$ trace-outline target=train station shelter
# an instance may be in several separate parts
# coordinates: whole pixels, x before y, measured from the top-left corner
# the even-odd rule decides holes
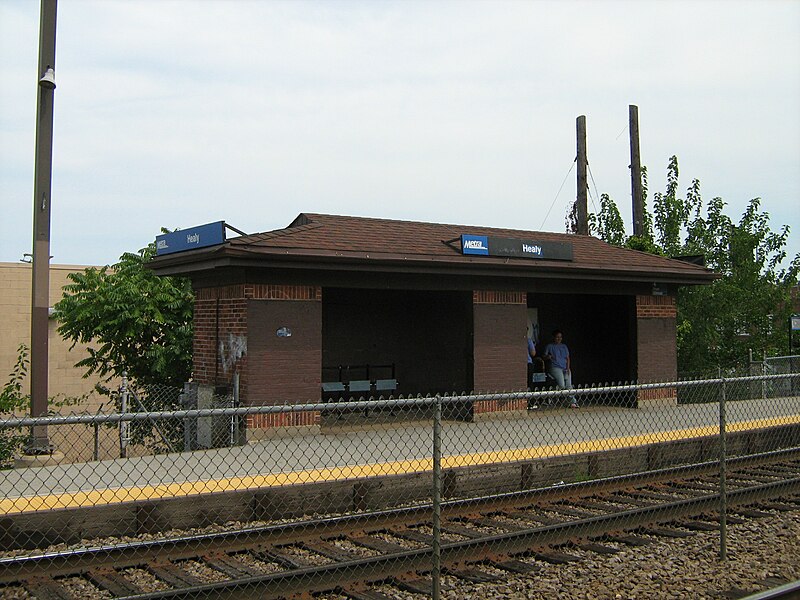
[[[434,393],[516,391],[526,389],[526,335],[534,338],[541,353],[553,329],[561,329],[571,353],[575,385],[631,381],[674,381],[677,376],[676,341],[676,296],[679,286],[711,283],[717,275],[703,266],[613,246],[591,236],[303,213],[281,230],[227,238],[223,221],[158,237],[158,254],[149,265],[158,274],[190,277],[196,294],[194,321],[194,381],[218,387],[230,386],[234,373],[238,373],[242,404],[261,405],[318,401],[328,393],[413,395]]]

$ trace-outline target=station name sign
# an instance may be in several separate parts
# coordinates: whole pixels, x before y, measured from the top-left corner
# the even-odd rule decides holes
[[[556,242],[530,241],[511,238],[461,234],[461,249],[463,255],[476,255],[500,257],[514,257],[571,261],[573,257],[573,245],[569,242]]]
[[[226,240],[224,220],[160,235],[156,239],[156,255],[158,256],[200,248],[223,244]]]

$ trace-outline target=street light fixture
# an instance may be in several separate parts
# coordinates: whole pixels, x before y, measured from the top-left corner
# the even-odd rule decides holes
[[[44,74],[39,81],[40,86],[46,89],[53,90],[56,88],[55,75],[54,71],[52,67],[48,65],[46,70]]]

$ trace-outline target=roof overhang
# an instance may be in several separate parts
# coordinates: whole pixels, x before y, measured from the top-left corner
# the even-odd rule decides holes
[[[720,276],[707,269],[686,272],[642,270],[611,265],[600,267],[579,265],[557,261],[536,261],[510,258],[466,257],[454,253],[451,259],[441,256],[407,255],[380,252],[346,251],[324,251],[290,248],[251,248],[226,244],[220,246],[158,257],[146,265],[159,275],[195,277],[234,268],[265,270],[328,271],[332,272],[434,275],[493,279],[497,278],[525,280],[558,279],[573,279],[585,281],[656,283],[680,285],[707,285]]]

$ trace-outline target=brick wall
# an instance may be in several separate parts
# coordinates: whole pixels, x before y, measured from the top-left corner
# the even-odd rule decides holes
[[[490,413],[508,411],[521,411],[526,409],[528,404],[526,398],[516,398],[505,400],[481,400],[474,402],[473,411],[475,415],[486,413]]]
[[[473,296],[473,338],[474,378],[473,387],[476,392],[514,391],[526,389],[527,366],[526,361],[527,295],[523,292],[474,291]]]
[[[248,374],[249,388],[246,403],[252,405],[294,404],[320,400],[322,345],[322,318],[321,301],[296,299],[291,301],[283,300],[249,300],[248,305]],[[292,335],[282,336],[276,333],[283,328]]]
[[[320,415],[319,411],[312,411],[306,410],[289,413],[263,414],[247,415],[247,430],[276,428],[279,427],[299,427],[319,425],[320,421]],[[255,436],[257,439],[257,432]]]
[[[197,290],[194,313],[194,380],[200,383],[215,385],[230,385],[234,372],[240,374],[240,399],[244,405],[263,405],[290,404],[319,399],[321,366],[321,288],[313,286],[292,286],[265,284],[240,284]],[[301,411],[296,413],[271,415],[251,415],[246,418],[249,430],[276,427],[314,425],[319,423],[319,412]],[[292,336],[277,336],[277,330],[285,327]]]
[[[240,374],[240,398],[244,404],[259,405],[298,401],[285,395],[286,387],[284,380],[289,376],[276,364],[286,360],[281,353],[297,346],[299,340],[306,340],[305,333],[308,329],[303,321],[288,317],[287,311],[293,314],[298,306],[313,306],[318,314],[322,291],[316,286],[296,286],[265,284],[239,284],[227,286],[197,289],[194,309],[193,376],[198,383],[220,386],[230,385],[235,371]],[[276,329],[283,326],[302,332],[300,337],[277,338]],[[314,393],[319,396],[320,358],[317,357],[314,367]],[[312,317],[311,321],[317,337],[321,338],[321,321]],[[276,339],[289,341],[274,348],[261,337],[272,342]],[[309,400],[308,389],[300,389],[302,401]],[[255,359],[257,363],[251,370],[249,366]],[[266,351],[270,353],[271,360],[267,361]],[[271,329],[273,322],[282,322]],[[274,394],[281,394],[280,402]]]
[[[527,296],[526,292],[475,290],[473,293],[473,304],[527,304]]]
[[[195,300],[193,311],[193,380],[199,383],[212,385],[215,383],[216,369],[216,313],[217,299],[202,298],[198,296]],[[209,296],[205,292],[204,296]]]
[[[637,325],[637,361],[638,369],[637,378],[639,382],[674,381],[677,377],[676,305],[674,296],[637,296],[636,301]]]
[[[636,308],[637,318],[676,318],[677,314],[676,298],[673,296],[636,296]]]
[[[197,289],[194,310],[193,369],[193,378],[197,383],[219,386],[227,386],[231,384],[234,372],[240,372],[240,396],[245,397],[248,382],[246,376],[247,354],[247,301],[244,294],[252,292],[244,285],[233,285],[216,288]]]

